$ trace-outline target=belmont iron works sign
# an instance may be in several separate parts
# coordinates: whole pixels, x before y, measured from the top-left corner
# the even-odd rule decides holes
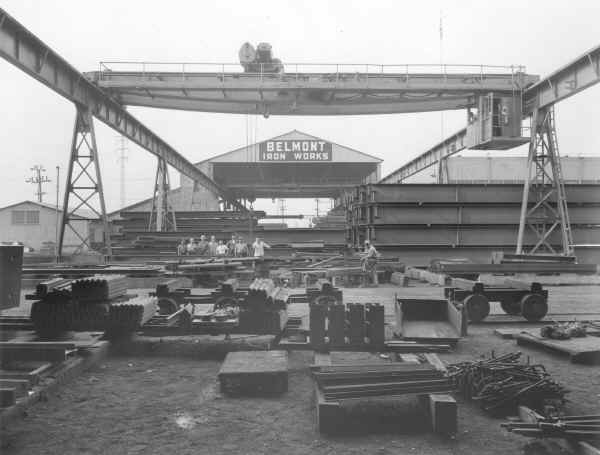
[[[279,162],[302,161],[332,161],[332,144],[324,141],[314,140],[269,140],[259,144],[259,161]]]

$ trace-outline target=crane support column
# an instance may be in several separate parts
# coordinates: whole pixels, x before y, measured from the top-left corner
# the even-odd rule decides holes
[[[75,252],[85,249],[92,249],[92,242],[93,230],[88,229],[83,233],[76,229],[73,222],[84,220],[100,220],[103,229],[104,241],[107,256],[112,256],[109,225],[106,210],[93,121],[93,115],[89,109],[78,106],[76,112],[76,116],[72,139],[70,156],[67,175],[59,239],[58,254],[62,257],[65,235],[67,228],[81,241]],[[82,208],[86,212],[78,213]]]
[[[166,160],[158,158],[158,162],[152,201],[152,205],[149,222],[149,231],[177,231],[175,214],[169,202],[169,197],[170,184]]]
[[[524,186],[516,254],[543,252],[554,254],[573,255],[573,242],[562,175],[560,157],[556,135],[553,105],[542,108],[535,109],[532,114],[531,127],[531,135],[528,156],[528,169]],[[530,250],[525,251],[524,246],[525,230],[533,231],[535,244]],[[555,231],[559,233],[560,245],[559,251],[553,246],[551,236],[556,239]]]

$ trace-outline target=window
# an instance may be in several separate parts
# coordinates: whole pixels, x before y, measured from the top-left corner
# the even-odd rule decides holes
[[[39,210],[12,210],[12,225],[39,225]]]

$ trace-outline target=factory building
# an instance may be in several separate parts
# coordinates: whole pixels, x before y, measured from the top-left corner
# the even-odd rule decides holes
[[[18,242],[34,251],[53,255],[57,236],[57,227],[62,215],[62,210],[57,210],[55,206],[38,202],[24,201],[0,208],[0,242]],[[70,229],[65,229],[64,251],[68,254],[72,252],[79,246],[81,242],[77,235]],[[81,217],[81,220],[74,220],[72,224],[82,238],[86,238],[89,233],[89,221]]]

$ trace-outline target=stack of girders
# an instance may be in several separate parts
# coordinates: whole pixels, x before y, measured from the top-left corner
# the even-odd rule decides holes
[[[377,397],[386,397],[410,394],[422,394],[451,392],[454,387],[452,382],[443,371],[430,364],[423,364],[396,362],[396,363],[350,364],[344,364],[319,367],[313,374],[323,394],[326,401],[338,401]]]

